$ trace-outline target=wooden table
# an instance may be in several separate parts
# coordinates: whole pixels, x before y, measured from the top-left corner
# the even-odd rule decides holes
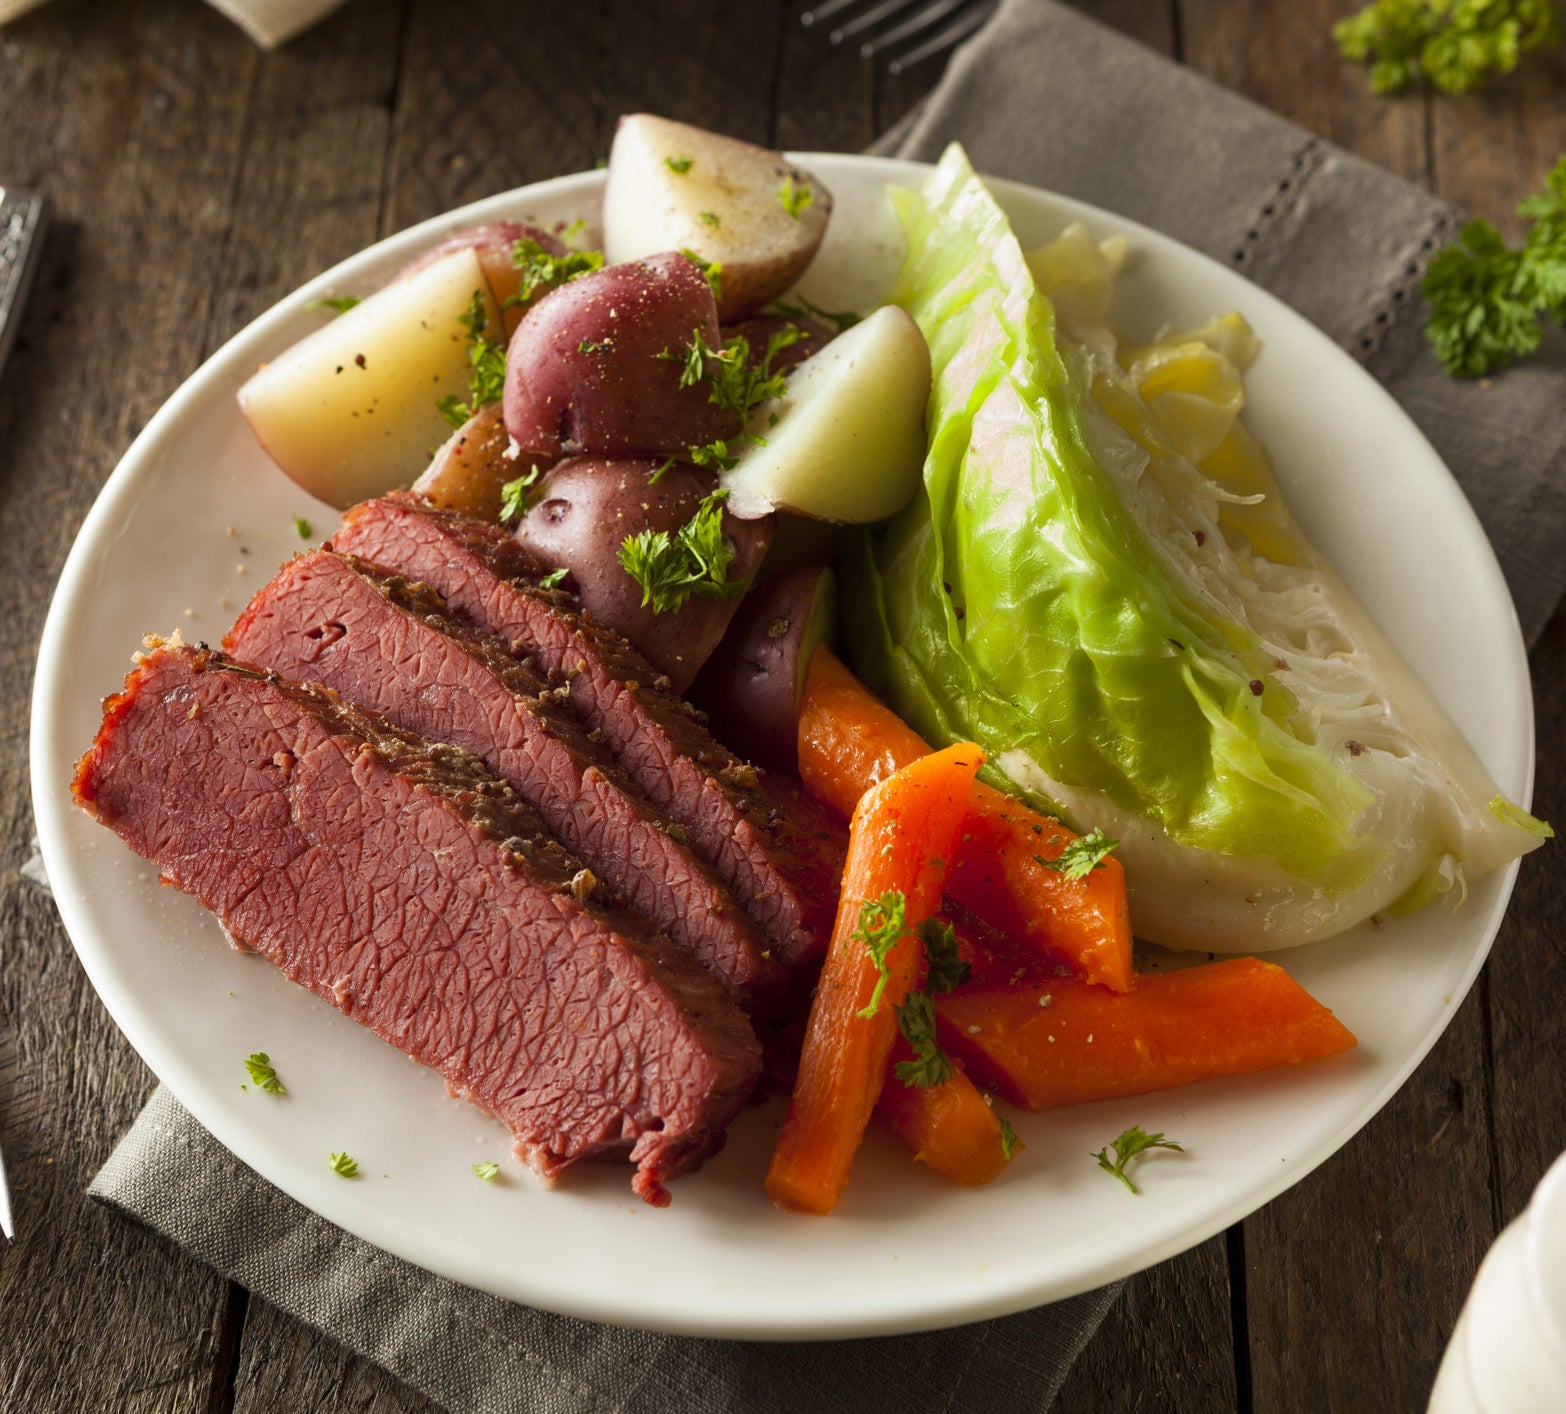
[[[388,232],[474,198],[603,160],[617,113],[646,108],[782,147],[858,150],[899,116],[940,76],[938,63],[891,81],[798,30],[798,0],[591,0],[569,5],[353,1],[319,28],[269,56],[197,0],[55,1],[0,33],[0,178],[47,191],[56,214],[36,293],[0,392],[0,547],[4,547],[0,807],[6,865],[0,880],[0,1124],[22,1235],[0,1258],[0,1404],[6,1411],[428,1409],[394,1379],[85,1198],[85,1186],[147,1096],[153,1081],[94,997],[46,896],[18,877],[31,831],[26,743],[33,656],[54,581],[85,512],[134,434],[187,375],[234,331],[310,275]],[[1557,845],[1526,861],[1511,913],[1480,982],[1415,1078],[1341,1154],[1250,1220],[1135,1280],[1070,1377],[1062,1409],[1414,1410],[1422,1407],[1447,1335],[1483,1252],[1566,1141],[1566,900]],[[1348,3],[1221,0],[1096,0],[1081,7],[1337,142],[1460,204],[1503,217],[1566,147],[1566,53],[1535,57],[1486,97],[1377,99],[1332,50],[1328,25]],[[1542,754],[1536,809],[1566,820],[1566,614],[1558,615],[1533,657]]]

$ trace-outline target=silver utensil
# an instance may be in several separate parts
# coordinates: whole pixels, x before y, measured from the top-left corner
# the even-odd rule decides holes
[[[859,54],[866,59],[888,54],[887,71],[894,75],[954,47],[978,29],[997,8],[998,0],[870,0],[825,0],[801,14],[801,24],[809,29],[834,23],[828,34],[829,42],[837,46],[860,36]],[[888,53],[905,43],[907,47]]]

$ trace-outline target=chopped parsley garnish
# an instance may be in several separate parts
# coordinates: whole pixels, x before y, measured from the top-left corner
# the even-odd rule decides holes
[[[569,251],[565,256],[553,256],[533,239],[524,236],[513,244],[511,255],[513,265],[521,272],[518,293],[504,301],[507,306],[526,305],[539,295],[581,276],[599,270],[604,264],[604,255],[597,251]]]
[[[730,580],[726,573],[735,556],[725,541],[722,526],[722,504],[729,492],[721,487],[704,498],[690,520],[671,536],[667,531],[645,531],[626,537],[618,550],[618,562],[643,590],[642,606],[651,606],[655,614],[678,610],[692,596],[729,600],[743,592],[747,581],[740,579]]]
[[[311,522],[303,516],[294,515],[293,520],[295,530],[301,539],[308,540],[313,536],[313,527]]]
[[[665,166],[672,172],[678,175],[685,175],[690,171],[695,160],[689,156],[671,157],[663,158]]]
[[[797,294],[791,304],[778,300],[773,306],[779,313],[802,320],[815,320],[831,325],[839,334],[861,321],[861,316],[852,311],[828,311],[816,305],[806,297]]]
[[[500,401],[503,394],[506,365],[506,348],[486,337],[489,320],[482,292],[475,291],[467,309],[458,319],[468,333],[470,367],[468,377],[470,401],[464,402],[454,394],[437,399],[437,407],[451,425],[460,428],[483,407]]]
[[[561,242],[571,248],[576,249],[576,243],[582,236],[587,228],[586,218],[578,217],[559,231],[558,235]]]
[[[357,1176],[359,1171],[358,1162],[351,1156],[345,1152],[334,1151],[329,1156],[329,1165],[332,1170],[344,1178],[353,1178]]]
[[[1496,370],[1537,349],[1542,339],[1540,315],[1566,325],[1566,160],[1563,156],[1547,176],[1542,189],[1519,204],[1518,214],[1532,219],[1521,249],[1511,249],[1491,222],[1472,219],[1463,228],[1456,243],[1437,252],[1429,264],[1420,287],[1430,309],[1425,332],[1440,363],[1455,377],[1475,377]]]
[[[1512,72],[1522,52],[1561,41],[1560,19],[1553,0],[1374,0],[1357,13],[1336,23],[1331,33],[1345,59],[1370,63],[1370,86],[1377,93],[1400,92],[1424,79],[1443,92],[1461,94],[1479,87],[1490,75]]]
[[[306,308],[312,311],[323,309],[330,310],[337,314],[342,314],[358,305],[361,301],[360,297],[349,295],[335,297],[323,297],[309,301]]]
[[[785,212],[794,220],[799,220],[802,214],[814,201],[814,194],[809,184],[804,182],[796,183],[793,174],[789,173],[784,179],[776,194],[779,201]]]
[[[522,475],[503,484],[501,488],[501,525],[507,525],[520,518],[531,507],[532,491],[539,479],[541,472],[535,463]]]
[[[946,1083],[953,1074],[953,1063],[937,1043],[933,1002],[928,992],[917,990],[910,993],[905,1003],[895,1007],[900,1032],[914,1053],[914,1060],[895,1062],[893,1069],[895,1076],[909,1086],[931,1087]]]
[[[270,1062],[269,1054],[257,1051],[246,1058],[245,1064],[251,1083],[264,1092],[270,1094],[286,1094],[285,1087]]]
[[[613,347],[612,339],[607,338],[597,341],[585,338],[579,342],[578,353],[585,355],[594,355],[610,351]]]
[[[696,266],[706,278],[715,301],[722,300],[722,262],[709,261],[687,248],[681,248],[679,253]]]
[[[703,210],[698,214],[703,223],[712,228],[717,229],[721,224],[721,219],[715,212]]]
[[[1101,829],[1096,828],[1090,833],[1072,841],[1057,857],[1050,859],[1034,854],[1034,860],[1042,866],[1059,872],[1069,879],[1078,880],[1085,878],[1093,869],[1101,867],[1105,859],[1119,842],[1105,836]]]
[[[864,944],[880,974],[868,1003],[856,1014],[867,1020],[878,1012],[887,977],[886,959],[891,949],[906,932],[906,898],[899,890],[887,890],[878,900],[866,900],[861,903],[857,925],[849,937]]]
[[[1003,1155],[1008,1162],[1013,1158],[1021,1142],[1012,1125],[1004,1116],[997,1115],[1001,1130],[1001,1139]]]
[[[554,589],[559,587],[571,572],[569,567],[559,567],[542,576],[539,581],[540,587],[546,589]]]
[[[770,335],[762,359],[752,362],[750,341],[739,335],[729,338],[719,350],[707,346],[699,330],[693,329],[690,343],[682,354],[665,349],[657,357],[682,364],[679,386],[683,389],[698,384],[704,377],[709,383],[709,402],[734,412],[743,421],[756,406],[770,399],[783,396],[786,390],[786,374],[773,372],[771,365],[778,353],[807,336],[796,325],[788,325]]]
[[[498,1175],[500,1171],[498,1163],[491,1161],[472,1164],[472,1171],[477,1177],[486,1182],[493,1181]]]
[[[706,467],[719,471],[731,470],[737,459],[730,454],[727,442],[722,439],[717,439],[707,444],[688,446],[687,451],[691,461],[695,466]],[[650,480],[656,479],[663,471],[661,467]]]
[[[919,935],[923,943],[928,964],[926,984],[931,995],[940,995],[951,990],[969,980],[972,966],[961,958],[954,930],[950,924],[932,916],[919,926]]]
[[[1140,1192],[1126,1172],[1127,1166],[1145,1152],[1156,1147],[1184,1152],[1180,1143],[1166,1140],[1162,1132],[1149,1134],[1139,1126],[1131,1126],[1113,1141],[1114,1159],[1109,1158],[1109,1146],[1090,1156],[1096,1158],[1100,1167],[1123,1183],[1134,1195]]]

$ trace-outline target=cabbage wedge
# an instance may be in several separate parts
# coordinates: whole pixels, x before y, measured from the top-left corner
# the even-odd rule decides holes
[[[954,146],[921,190],[893,193],[909,250],[893,299],[913,315],[929,342],[934,373],[922,491],[903,512],[865,537],[845,596],[857,669],[932,744],[974,738],[986,747],[996,783],[1120,841],[1138,936],[1170,946],[1252,952],[1298,945],[1336,933],[1381,910],[1416,907],[1534,848],[1549,828],[1505,801],[1458,731],[1289,515],[1262,450],[1243,425],[1243,371],[1258,343],[1234,315],[1139,349],[1122,349],[1102,322],[1121,249],[1074,228],[1042,250],[1025,254],[996,203]]]

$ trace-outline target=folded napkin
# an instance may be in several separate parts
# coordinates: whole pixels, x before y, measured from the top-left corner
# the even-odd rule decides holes
[[[240,27],[260,47],[271,49],[316,23],[341,4],[343,0],[207,0],[211,5]],[[0,0],[0,26],[41,4],[45,0]]]
[[[1566,579],[1566,362],[1561,344],[1488,384],[1454,384],[1430,358],[1421,341],[1417,282],[1425,258],[1459,226],[1458,213],[1432,198],[1049,0],[1007,0],[991,23],[956,56],[946,78],[889,150],[932,159],[951,138],[964,141],[978,170],[1035,183],[1133,217],[1230,263],[1302,311],[1365,363],[1413,416],[1456,472],[1498,548],[1530,642],[1552,612]],[[1043,1411],[1115,1296],[1113,1287],[1034,1311],[937,1334],[850,1342],[768,1345],[674,1338],[586,1323],[521,1307],[455,1285],[378,1251],[314,1216],[233,1159],[161,1088],[92,1185],[92,1196],[146,1223],[264,1298],[330,1333],[440,1403],[477,1411],[798,1411]]]

